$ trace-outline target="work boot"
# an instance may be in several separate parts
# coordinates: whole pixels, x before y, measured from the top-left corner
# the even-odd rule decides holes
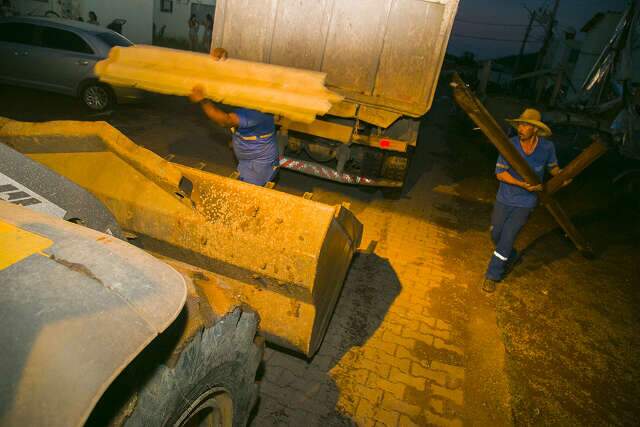
[[[493,293],[496,289],[498,282],[484,277],[482,285],[482,290],[487,293]]]

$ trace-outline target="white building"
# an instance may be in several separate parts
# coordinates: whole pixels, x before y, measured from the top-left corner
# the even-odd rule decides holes
[[[206,20],[206,15],[209,14],[213,17],[215,16],[215,10],[216,0],[201,0],[197,1],[183,0],[154,0],[153,20],[155,24],[156,35],[161,35],[165,38],[170,38],[182,41],[187,42],[189,38],[189,29],[188,22],[192,14],[195,14],[197,19],[200,23],[204,24]],[[198,37],[200,41],[204,34],[204,25],[201,25],[199,30]]]
[[[90,11],[96,13],[100,26],[106,26],[116,19],[127,20],[122,29],[123,35],[135,43],[146,44],[151,44],[153,39],[154,0],[22,0],[11,0],[12,6],[20,15],[43,16],[58,16],[62,18],[76,19],[81,18],[86,22]]]
[[[581,30],[584,34],[584,38],[576,64],[571,75],[570,79],[574,87],[579,91],[602,51],[613,35],[616,27],[621,18],[622,13],[618,12],[606,12],[597,14],[586,23]]]

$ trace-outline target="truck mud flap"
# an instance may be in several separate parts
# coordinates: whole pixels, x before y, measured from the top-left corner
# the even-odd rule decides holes
[[[239,304],[247,304],[260,314],[260,332],[270,341],[310,356],[316,352],[325,333],[352,258],[359,245],[363,226],[349,210],[342,206],[332,206],[168,162],[150,151],[137,145],[105,122],[66,122],[26,123],[0,119],[0,141],[64,176],[94,194],[111,212],[124,230],[135,235],[140,246],[166,260],[192,279],[220,315]]]

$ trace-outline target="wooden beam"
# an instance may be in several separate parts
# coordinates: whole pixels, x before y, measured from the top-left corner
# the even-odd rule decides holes
[[[593,250],[571,221],[569,217],[555,200],[551,197],[543,193],[540,196],[541,202],[561,227],[569,238],[574,244],[578,250],[585,258],[593,258]]]
[[[537,176],[522,156],[518,152],[502,129],[480,101],[473,94],[456,72],[453,77],[452,86],[454,90],[454,99],[465,111],[491,142],[516,171],[520,175],[529,183],[533,185],[542,184]]]
[[[564,168],[561,173],[550,179],[545,185],[545,192],[548,196],[553,194],[563,187],[564,182],[575,177],[606,152],[608,148],[599,135],[594,135],[592,144],[584,150]]]
[[[492,116],[464,82],[457,73],[454,73],[453,80],[451,84],[455,100],[487,137],[520,176],[529,184],[536,185],[541,183],[537,176],[526,161],[513,146],[504,132]],[[590,257],[593,253],[590,247],[557,202],[549,195],[543,192],[539,194],[541,201],[577,248],[584,256]]]

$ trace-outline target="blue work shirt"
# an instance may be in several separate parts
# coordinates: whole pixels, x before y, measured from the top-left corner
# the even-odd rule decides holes
[[[233,136],[233,146],[236,157],[239,161],[246,160],[255,160],[268,163],[273,163],[277,164],[278,158],[278,149],[275,136],[275,128],[274,119],[272,115],[249,109],[241,108],[233,110],[239,119],[239,125]]]
[[[529,155],[525,154],[518,136],[509,139],[515,148],[526,161],[542,183],[544,180],[545,169],[551,169],[558,165],[554,144],[550,141],[539,137],[537,145],[534,151]],[[538,201],[538,197],[536,193],[527,190],[521,187],[500,181],[499,189],[497,195],[496,200],[506,205],[515,207],[532,208],[536,206]],[[496,164],[495,174],[507,171],[515,178],[524,182],[524,180],[511,166],[500,154]]]

